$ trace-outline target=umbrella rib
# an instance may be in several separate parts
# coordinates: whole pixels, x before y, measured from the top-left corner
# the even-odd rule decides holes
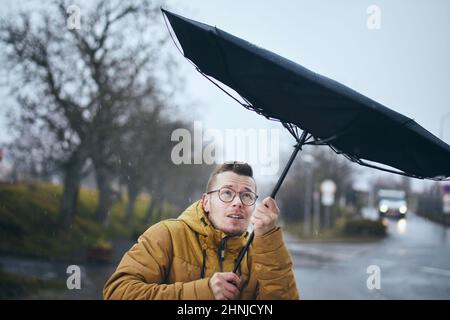
[[[244,103],[240,101],[221,86],[217,83],[208,75],[203,72],[196,64],[192,62],[189,58],[185,57],[195,68],[199,73],[212,83],[218,88],[234,100],[245,108],[256,113],[265,117],[269,120],[283,123],[282,121],[276,118],[271,117],[267,113],[263,112],[263,109],[256,107],[243,96],[237,92],[236,93],[247,103]]]
[[[375,165],[372,165],[368,163],[363,160],[359,159],[357,159],[358,161],[357,163],[363,166],[373,168],[387,172],[401,175],[420,179],[424,179],[425,177],[420,176],[405,172],[401,171],[398,171],[380,167]]]
[[[298,143],[299,139],[298,132],[295,132],[294,129],[293,125],[290,123],[282,122],[283,126],[291,133],[291,136],[292,134]]]
[[[380,167],[381,166],[372,165],[359,158],[346,153],[341,151],[337,149],[333,146],[329,144],[326,144],[337,154],[341,154],[347,158],[349,160],[363,166],[376,169],[387,172],[401,175],[420,179],[424,179],[425,177],[420,176],[409,173],[402,171],[389,169]],[[443,179],[438,179],[430,178],[428,179],[437,180],[441,180]]]
[[[247,104],[240,101],[221,86],[212,79],[211,78],[211,77],[206,74],[197,66],[192,61],[185,57],[195,68],[199,73],[212,83],[218,88],[234,100],[245,108],[256,113],[265,117],[269,120],[278,122],[282,122],[278,119],[270,116],[264,112],[263,112],[261,108],[256,107],[251,103],[244,97],[241,94],[237,93]]]
[[[221,60],[228,77],[233,84],[238,90],[235,90],[242,99],[246,101],[249,105],[245,105],[239,102],[242,105],[246,108],[255,112],[260,115],[262,115],[268,119],[269,120],[277,121],[282,122],[281,120],[274,118],[270,116],[266,113],[262,111],[263,109],[256,107],[245,98],[237,91],[239,90],[245,93],[245,89],[244,91],[236,82],[232,76],[229,70],[228,65],[225,58],[224,59],[223,49],[220,43],[217,39],[218,38],[214,36],[213,41],[215,41],[217,45],[218,51],[221,57]],[[222,31],[214,25],[215,32],[218,34]],[[252,97],[257,103],[262,105],[262,103],[256,100],[258,100],[258,99],[252,95]],[[298,141],[298,136],[294,135]],[[224,91],[223,89],[221,88]]]
[[[206,74],[197,66],[193,63],[193,64],[198,72],[202,75],[217,87],[230,97],[243,106],[248,109],[251,106],[248,106],[244,103],[240,101],[235,97],[227,91],[224,89],[217,83],[213,80]],[[239,95],[239,96],[243,97],[240,95]],[[188,60],[190,61],[189,58]]]
[[[338,138],[339,134],[337,134],[332,136],[331,136],[327,138],[323,139],[318,138],[314,137],[314,141],[308,142],[307,142],[304,144],[311,145],[318,145],[316,146],[325,145],[329,145],[329,142],[336,140]]]
[[[234,91],[238,92],[240,89],[240,91],[245,92],[240,86],[238,86],[236,82],[231,75],[230,71],[229,70],[228,65],[226,62],[225,56],[224,56],[222,47],[220,43],[217,38],[218,37],[212,37],[213,41],[216,43],[218,50],[217,50],[221,58],[221,61],[228,77],[235,87],[239,89]],[[218,34],[220,33],[220,29],[219,29],[215,26],[214,25],[214,29],[217,35]],[[239,92],[238,94],[242,97],[242,96]],[[247,101],[248,103],[247,99],[243,98]]]
[[[436,178],[432,178],[424,177],[405,172],[402,171],[389,169],[380,167],[381,166],[372,165],[359,158],[343,152],[336,148],[332,145],[328,143],[322,143],[318,144],[310,143],[305,143],[305,145],[308,144],[318,145],[318,146],[322,145],[326,145],[332,149],[337,155],[341,154],[350,161],[351,161],[360,165],[376,169],[387,172],[401,175],[409,177],[421,179],[425,179],[425,178],[434,180],[439,181],[446,180],[448,179]]]
[[[161,6],[161,10],[163,11],[163,16],[164,22],[168,31],[169,34],[175,46],[181,54],[185,57],[184,53],[181,48],[179,48],[174,38],[167,22],[167,18],[165,14],[164,15],[164,11]],[[186,60],[190,61],[189,59]]]
[[[398,170],[394,170],[380,167],[380,166],[370,164],[363,160],[357,157],[341,151],[329,143],[322,143],[316,145],[327,145],[337,154],[341,154],[347,158],[347,159],[360,165],[376,169],[387,172],[401,175],[414,178],[423,179],[428,179],[436,181],[450,181],[450,177],[427,177],[410,173],[404,171]],[[308,144],[310,143],[306,143],[304,144]]]
[[[208,80],[230,97],[247,109],[254,111],[261,115],[264,115],[267,119],[272,120],[276,120],[278,119],[273,119],[259,110],[258,111],[252,106],[250,106],[250,104],[248,100],[243,97],[239,93],[239,96],[249,104],[249,105],[246,105],[240,101],[236,98],[214,81],[206,74],[192,61],[187,57],[185,55],[183,51],[178,46],[171,32],[167,22],[167,18],[164,13],[163,15],[165,24],[171,38],[175,46],[182,55],[188,62],[194,66],[196,70]]]

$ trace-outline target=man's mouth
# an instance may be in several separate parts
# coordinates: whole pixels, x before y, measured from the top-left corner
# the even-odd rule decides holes
[[[244,215],[243,214],[235,213],[231,213],[233,214],[229,214],[226,216],[227,218],[239,220],[244,219]]]

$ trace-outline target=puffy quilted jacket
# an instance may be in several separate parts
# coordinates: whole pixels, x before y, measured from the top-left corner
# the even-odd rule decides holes
[[[203,209],[201,201],[197,201],[188,208],[176,219],[164,220],[152,226],[140,236],[137,243],[125,254],[117,269],[106,283],[103,291],[104,299],[214,299],[213,294],[209,286],[209,280],[215,272],[232,272],[238,254],[246,242],[248,232],[240,236],[230,237],[213,227]],[[240,299],[298,299],[299,296],[292,268],[292,260],[284,243],[281,230],[277,228],[264,236],[256,236],[248,252],[242,261],[240,270],[241,278]]]

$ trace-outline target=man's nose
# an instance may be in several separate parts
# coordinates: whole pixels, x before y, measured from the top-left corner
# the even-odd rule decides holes
[[[243,204],[238,194],[237,193],[234,199],[233,199],[232,204],[233,208],[235,206],[237,206],[241,208],[243,207]]]

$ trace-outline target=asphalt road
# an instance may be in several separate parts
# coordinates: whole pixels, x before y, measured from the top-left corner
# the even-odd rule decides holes
[[[286,235],[286,239],[294,261],[295,274],[302,299],[450,299],[450,232],[448,227],[444,227],[418,216],[410,212],[405,220],[387,220],[388,226],[388,236],[383,240],[376,242],[359,244],[343,243],[304,243]],[[370,216],[376,214],[371,210],[367,210],[366,215]],[[373,279],[379,274],[379,282]],[[367,282],[370,277],[369,286]]]
[[[293,258],[295,275],[302,299],[450,299],[450,230],[410,212],[405,220],[388,220],[388,236],[380,241],[368,243],[314,243],[301,241],[286,234],[285,239]],[[26,299],[102,299],[101,290],[106,280],[114,270],[123,253],[131,247],[133,241],[119,238],[115,245],[114,263],[106,265],[86,264],[80,265],[82,277],[81,290],[42,290],[20,298]],[[0,257],[0,262],[6,271],[49,279],[58,279],[65,282],[67,264],[27,259]],[[373,281],[374,274],[367,271],[371,265],[379,270],[379,288],[368,288],[367,281],[370,276]],[[375,217],[376,213],[372,210],[366,210],[365,215]],[[369,284],[377,284],[371,280]]]

